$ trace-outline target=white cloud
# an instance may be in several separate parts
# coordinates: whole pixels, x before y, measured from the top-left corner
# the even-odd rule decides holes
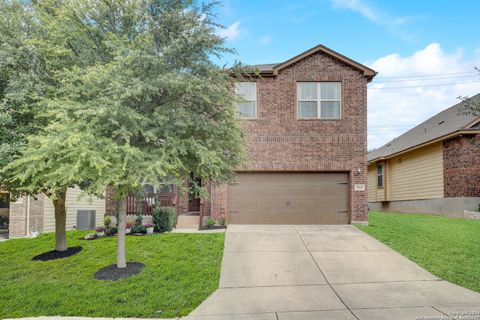
[[[265,35],[260,38],[260,43],[263,45],[267,45],[271,42],[272,38],[270,35]]]
[[[413,36],[405,30],[405,26],[409,23],[412,18],[410,17],[394,17],[366,3],[362,0],[330,0],[334,7],[341,9],[354,11],[358,13],[367,19],[375,23],[384,27],[391,33],[403,39],[403,40],[410,41]]]
[[[332,0],[332,3],[337,7],[351,10],[356,12],[359,13],[366,18],[375,22],[379,22],[380,21],[380,17],[378,12],[371,7],[359,0]]]
[[[228,27],[224,29],[222,29],[218,32],[219,36],[220,36],[227,39],[228,40],[235,40],[239,38],[241,34],[240,27],[240,21],[237,21]]]
[[[368,103],[369,149],[376,148],[381,146],[409,129],[414,127],[435,114],[459,102],[457,97],[461,95],[473,95],[480,92],[480,82],[461,84],[465,82],[480,81],[480,76],[474,72],[474,66],[480,65],[480,57],[476,57],[471,60],[466,59],[462,50],[457,50],[451,53],[444,52],[439,44],[433,43],[407,57],[396,54],[387,55],[367,64],[380,73],[369,86],[368,95]],[[435,86],[439,84],[450,84],[457,83],[453,85]],[[387,78],[401,76],[405,78]],[[391,89],[386,89],[389,87],[398,87]],[[399,87],[413,87],[411,88],[397,88]],[[437,76],[427,76],[432,74]]]

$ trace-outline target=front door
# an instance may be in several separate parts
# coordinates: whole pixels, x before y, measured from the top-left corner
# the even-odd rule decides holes
[[[193,189],[194,187],[194,183],[190,181],[189,185],[190,193],[189,191],[189,196],[188,211],[191,212],[199,212],[200,210],[200,199],[196,194]],[[201,179],[199,178],[193,178],[192,174],[191,179],[192,177],[195,181],[199,188],[200,186],[201,188]]]

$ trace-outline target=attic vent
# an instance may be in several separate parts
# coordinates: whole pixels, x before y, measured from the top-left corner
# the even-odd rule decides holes
[[[385,146],[387,147],[391,146],[391,143],[389,143]]]
[[[438,121],[438,125],[440,125],[444,123],[446,121],[443,120],[439,122]]]
[[[78,230],[91,230],[95,229],[95,215],[96,211],[94,210],[77,210],[77,224],[76,226]]]

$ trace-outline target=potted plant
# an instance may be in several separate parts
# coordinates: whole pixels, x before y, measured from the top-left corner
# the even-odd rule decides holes
[[[154,225],[152,224],[145,224],[144,227],[146,228],[147,234],[153,234],[154,230]]]
[[[126,234],[130,234],[131,232],[132,227],[136,226],[135,225],[135,223],[133,222],[127,222],[125,232]]]
[[[96,233],[98,237],[104,237],[105,235],[105,228],[103,227],[97,227],[96,229]]]

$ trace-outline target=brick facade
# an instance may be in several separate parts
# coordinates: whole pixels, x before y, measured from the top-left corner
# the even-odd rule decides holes
[[[227,185],[214,185],[216,186],[211,186],[209,191],[210,193],[210,202],[209,211],[206,210],[206,212],[213,216],[218,222],[223,219],[227,219]]]
[[[26,234],[26,199],[22,198],[17,201],[10,203],[9,214],[9,238],[13,238],[24,237]]]
[[[444,195],[446,198],[453,197],[480,197],[480,135],[470,135],[460,136],[443,142],[444,177]]]
[[[35,197],[37,198],[30,197],[30,207],[29,230],[30,233],[34,231],[43,232],[44,224],[44,207],[45,195],[40,194]]]
[[[317,52],[279,71],[277,76],[257,79],[257,119],[241,121],[241,126],[246,134],[249,165],[241,170],[252,171],[301,171],[324,172],[349,172],[351,187],[350,198],[352,221],[367,221],[367,204],[366,191],[353,191],[354,184],[366,185],[367,181],[367,78],[358,70],[322,52]],[[338,120],[297,120],[297,96],[296,89],[298,81],[340,81],[342,85],[342,117]],[[227,214],[227,197],[226,186],[212,188],[212,215],[217,219]]]
[[[116,214],[116,201],[114,197],[115,193],[115,188],[112,186],[108,186],[106,187],[105,198],[105,215],[115,216]]]
[[[28,236],[32,232],[36,231],[43,232],[44,212],[44,196],[40,194],[36,198],[30,197],[30,201],[28,201],[28,197],[23,197],[14,202],[10,202],[9,215],[9,238],[15,238]],[[28,207],[29,205],[30,215],[27,219],[27,213]],[[27,220],[29,221],[29,227],[27,230]]]
[[[310,172],[345,172],[349,174],[350,182],[350,201],[351,221],[356,222],[367,221],[367,202],[366,191],[354,191],[354,184],[367,185],[367,79],[361,71],[323,52],[316,52],[279,71],[277,76],[257,78],[257,118],[253,120],[242,120],[240,124],[246,135],[249,164],[239,171]],[[297,96],[296,89],[298,81],[329,81],[342,83],[341,109],[342,119],[328,120],[297,120]],[[210,193],[210,199],[204,203],[205,214],[213,216],[217,220],[228,219],[227,185],[209,185],[208,189]],[[112,214],[116,208],[113,198],[113,190],[107,188],[106,205],[106,214]],[[181,214],[188,212],[188,197],[184,194],[181,198]]]

